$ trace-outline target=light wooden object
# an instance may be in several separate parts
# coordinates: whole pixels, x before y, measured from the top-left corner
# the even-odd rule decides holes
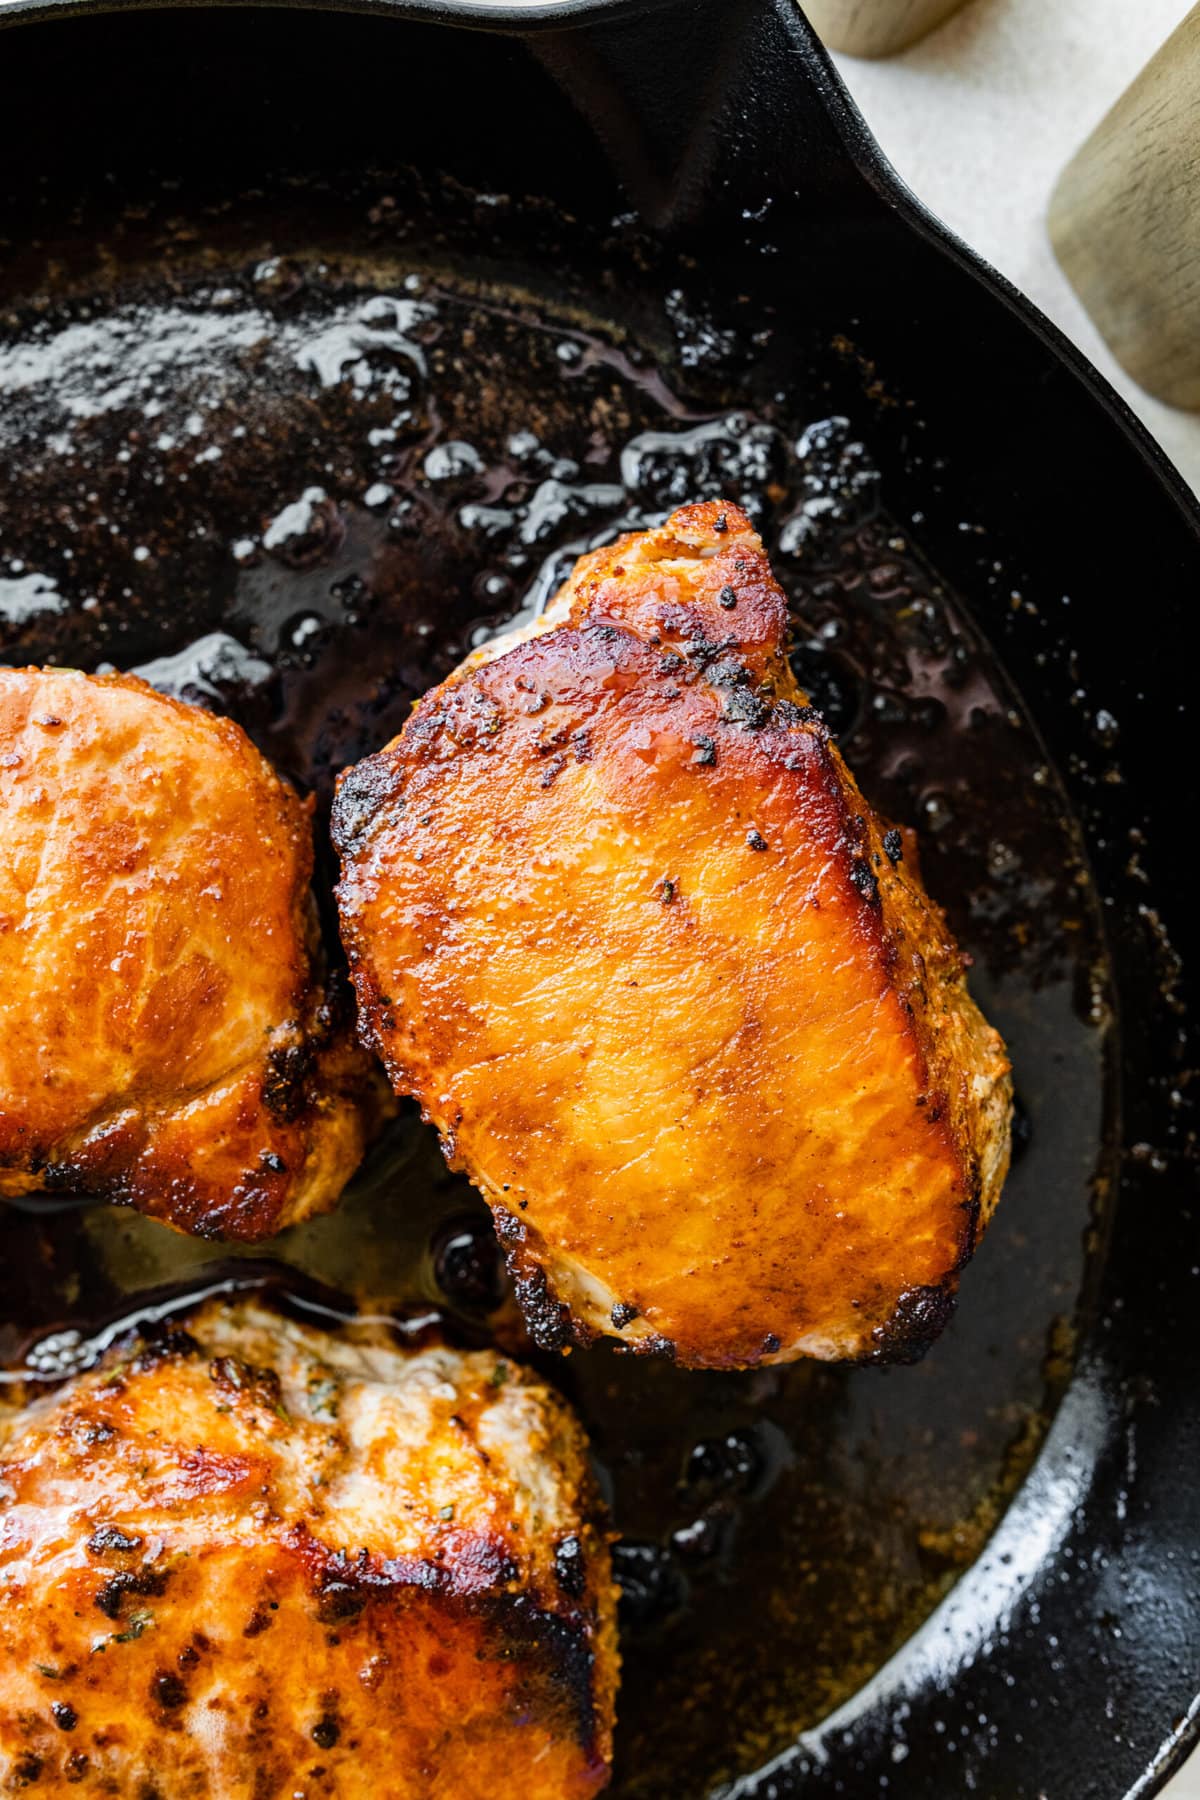
[[[903,49],[930,31],[963,5],[965,0],[805,0],[804,11],[826,45],[831,49],[862,57],[885,57]]]
[[[1200,8],[1198,4],[1148,64],[1063,171],[1049,205],[1049,233],[1060,264],[1116,358],[1144,389],[1173,406],[1200,409]]]

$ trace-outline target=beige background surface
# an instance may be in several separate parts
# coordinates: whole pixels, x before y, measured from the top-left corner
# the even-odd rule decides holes
[[[1142,393],[1115,364],[1057,266],[1045,232],[1046,201],[1061,167],[1143,64],[1187,13],[1191,0],[970,0],[963,10],[903,55],[877,63],[838,58],[842,73],[895,168],[927,205],[1035,301],[1091,358],[1136,410],[1191,484],[1200,493],[1200,415],[1178,413]]]
[[[1113,361],[1060,272],[1045,236],[1046,201],[1060,168],[1136,72],[1187,13],[1191,0],[970,0],[964,10],[903,55],[880,63],[837,58],[840,69],[878,139],[900,174],[927,205],[1036,302],[1091,358],[1134,408],[1192,485],[1200,493],[1200,416],[1175,412],[1140,392]],[[1200,1753],[1164,1791],[1169,1800],[1200,1800]]]

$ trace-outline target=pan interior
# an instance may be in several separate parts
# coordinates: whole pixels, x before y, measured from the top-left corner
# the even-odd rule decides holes
[[[577,552],[693,498],[732,497],[757,519],[794,611],[795,665],[877,808],[919,831],[924,876],[974,960],[973,990],[1012,1048],[1020,1106],[1015,1166],[996,1223],[963,1281],[959,1313],[922,1365],[884,1370],[810,1366],[702,1376],[601,1351],[543,1363],[585,1418],[619,1527],[625,1665],[616,1792],[626,1798],[706,1793],[763,1762],[860,1686],[903,1642],[974,1559],[1036,1451],[1067,1375],[1101,1240],[1097,1208],[1108,1165],[1109,984],[1095,902],[1075,823],[1036,731],[972,615],[922,554],[921,514],[892,512],[886,459],[874,448],[884,396],[863,380],[864,348],[749,298],[704,291],[698,273],[643,244],[627,221],[593,235],[542,207],[392,179],[339,204],[295,186],[191,210],[174,190],[113,211],[82,258],[49,236],[22,257],[0,298],[0,658],[138,670],[163,688],[236,717],[283,772],[318,796],[320,842],[334,775],[400,729],[414,700],[491,631],[546,599]],[[91,1333],[164,1290],[184,1294],[230,1273],[411,1318],[443,1314],[450,1329],[519,1341],[481,1202],[444,1167],[431,1133],[406,1111],[336,1213],[234,1261],[124,1212],[38,1203],[0,1210],[0,1355],[49,1376],[86,1359]],[[332,871],[327,851],[317,873],[328,928]]]

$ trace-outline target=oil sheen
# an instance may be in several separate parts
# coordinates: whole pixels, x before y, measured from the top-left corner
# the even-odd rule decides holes
[[[995,656],[922,553],[920,521],[896,513],[872,452],[872,411],[843,349],[818,346],[805,364],[777,349],[771,318],[716,310],[666,281],[659,306],[545,295],[536,269],[478,264],[418,220],[362,246],[323,247],[250,203],[199,247],[195,227],[132,214],[117,223],[100,271],[51,271],[0,297],[0,659],[136,670],[164,690],[237,718],[287,777],[318,796],[318,845],[336,772],[395,735],[418,697],[479,641],[544,605],[577,553],[700,497],[733,498],[755,518],[793,607],[795,667],[877,808],[919,832],[924,877],[974,961],[973,989],[1011,1046],[1020,1106],[1014,1171],[994,1226],[963,1281],[958,1317],[919,1367],[857,1370],[808,1365],[737,1375],[693,1375],[603,1349],[543,1364],[583,1413],[620,1532],[624,1672],[616,1792],[627,1800],[709,1792],[764,1761],[851,1693],[905,1640],[975,1557],[1037,1448],[1068,1368],[1105,1164],[1106,981],[1094,900],[1057,776]],[[483,1208],[408,1109],[335,1214],[235,1261],[112,1208],[0,1207],[0,1359],[45,1381],[86,1362],[102,1324],[231,1275],[327,1305],[387,1311],[406,1332],[435,1325],[523,1347]],[[330,928],[331,856],[318,850],[319,897]],[[487,196],[467,204],[467,242],[496,208]]]

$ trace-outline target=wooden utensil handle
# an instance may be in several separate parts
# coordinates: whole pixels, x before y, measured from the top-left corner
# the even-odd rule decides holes
[[[1200,409],[1200,6],[1196,6],[1118,101],[1062,173],[1051,200],[1047,224],[1060,264],[1118,361],[1147,391],[1176,406]]]
[[[883,57],[893,54],[911,44],[946,19],[963,4],[965,0],[807,0],[805,10],[809,19],[829,48],[862,57]]]

